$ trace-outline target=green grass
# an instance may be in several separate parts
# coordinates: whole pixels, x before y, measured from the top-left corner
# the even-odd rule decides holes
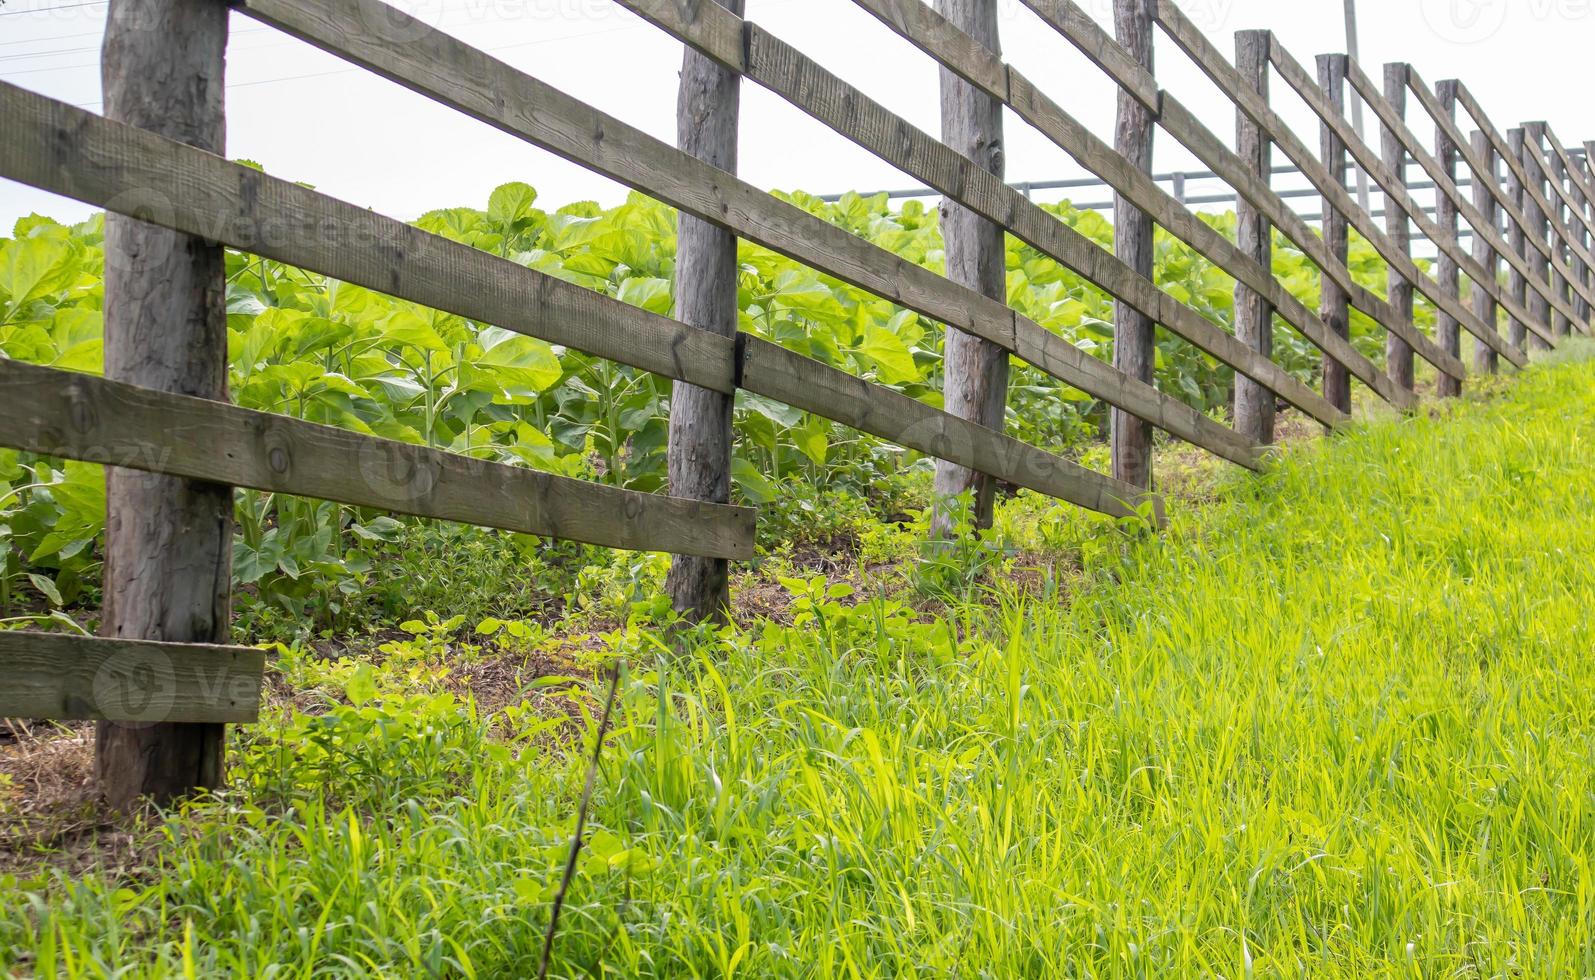
[[[1382,423],[1289,452],[1265,477],[1225,476],[1217,504],[1176,511],[1164,537],[1127,536],[1021,498],[1003,526],[1075,541],[1087,570],[922,622],[894,599],[829,598],[814,586],[795,626],[761,624],[707,638],[687,657],[668,657],[642,632],[615,637],[632,664],[594,808],[594,835],[562,924],[555,975],[1554,977],[1595,977],[1595,636],[1595,362],[1542,365],[1450,411]],[[577,752],[549,749],[550,686],[512,717],[484,718],[441,691],[435,651],[421,641],[348,687],[362,703],[317,718],[280,716],[241,737],[236,790],[167,822],[156,866],[125,879],[12,879],[0,926],[0,964],[47,975],[531,975],[581,776]]]

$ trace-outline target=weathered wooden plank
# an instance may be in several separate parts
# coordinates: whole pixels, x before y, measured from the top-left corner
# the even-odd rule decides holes
[[[744,67],[744,40],[741,16],[710,0],[626,0],[623,6],[715,61],[722,67],[740,74]]]
[[[1227,427],[1149,385],[1127,377],[1000,302],[993,301],[764,192],[390,7],[383,7],[381,16],[366,18],[377,0],[243,0],[245,13],[510,134],[523,139],[871,293],[1002,346],[1060,380],[1235,463],[1255,468],[1259,452]]]
[[[1405,181],[1406,161],[1404,150],[1389,123],[1381,127],[1381,152],[1384,171],[1374,178],[1385,192],[1386,206],[1386,235],[1407,265],[1411,265],[1411,223],[1420,209],[1411,207]],[[1392,335],[1387,339],[1386,358],[1387,370],[1404,389],[1413,389],[1415,381],[1413,349]],[[1406,322],[1412,322],[1414,313],[1414,281],[1392,262],[1388,275],[1387,296]],[[1404,74],[1399,72],[1399,66],[1387,66],[1385,84],[1387,92],[1401,101],[1396,111],[1404,111]],[[1348,80],[1358,71],[1355,63],[1348,57]],[[1348,147],[1356,157],[1356,148],[1348,142]],[[1398,68],[1397,77],[1392,77],[1391,68]],[[1344,128],[1341,141],[1347,142]]]
[[[734,391],[734,343],[473,248],[224,159],[0,82],[0,175],[98,206],[135,214],[146,221],[472,319],[527,334],[679,380],[728,393]]]
[[[1460,195],[1457,180],[1458,147],[1450,139],[1443,128],[1436,128],[1435,155],[1445,179],[1436,181],[1436,222],[1443,232],[1460,245],[1459,209],[1453,195]],[[1436,337],[1441,346],[1458,357],[1461,353],[1460,326],[1454,319],[1442,312],[1437,317]],[[1461,268],[1449,252],[1441,252],[1437,276],[1440,285],[1461,299]],[[1486,294],[1490,292],[1486,285],[1500,289],[1492,267],[1486,269],[1474,255],[1474,263],[1486,280],[1485,284],[1476,283],[1471,287],[1474,294]],[[1442,375],[1437,380],[1437,393],[1442,397],[1458,397],[1461,393],[1461,384],[1454,379]],[[1441,104],[1454,112],[1455,104],[1454,91],[1448,88],[1440,92]],[[1405,104],[1406,86],[1410,84],[1410,70],[1401,72],[1403,105]],[[1495,238],[1493,227],[1485,227],[1475,238]],[[1484,219],[1474,210],[1473,215],[1482,223]],[[1480,316],[1481,322],[1494,323]]]
[[[1532,201],[1526,210],[1529,220],[1525,230],[1527,235],[1540,240],[1548,240],[1555,224],[1548,211],[1541,206],[1545,176],[1539,167],[1539,155],[1527,130],[1523,128],[1512,130],[1520,155],[1520,160],[1527,178],[1522,186],[1526,190],[1538,191],[1541,197]],[[1536,349],[1548,349],[1552,342],[1535,329],[1536,322],[1550,322],[1550,305],[1538,291],[1529,297],[1530,321],[1527,325],[1530,331],[1529,346]],[[1527,278],[1530,283],[1548,281],[1550,276],[1550,262],[1543,254],[1535,254],[1532,258],[1533,273]]]
[[[1342,338],[1350,337],[1350,295],[1327,275],[1320,275],[1320,317],[1331,332]],[[1333,261],[1341,265],[1349,263],[1349,234],[1347,221],[1328,198],[1321,200],[1322,224],[1324,245]],[[1336,113],[1343,113],[1345,108],[1345,55],[1319,55],[1317,62],[1320,87]],[[1323,361],[1322,387],[1326,398],[1347,412],[1351,406],[1350,377],[1345,365],[1327,356]],[[1327,123],[1321,123],[1320,142],[1321,162],[1337,182],[1343,182],[1348,166],[1348,157],[1344,146]]]
[[[0,717],[47,719],[61,721],[106,721],[149,725],[163,723],[249,723],[258,720],[266,655],[260,649],[0,630]]]
[[[1578,235],[1595,232],[1595,226],[1579,203],[1575,191],[1586,192],[1588,186],[1579,173],[1576,165],[1548,123],[1543,120],[1527,124],[1531,130],[1537,130],[1544,140],[1542,156],[1553,162],[1555,171],[1568,175],[1564,181],[1554,181],[1553,185],[1556,195],[1561,198],[1570,213],[1569,228],[1576,240]]]
[[[757,338],[744,336],[744,386],[797,408],[825,415],[849,426],[940,459],[944,459],[1100,513],[1118,517],[1132,515],[1144,502],[1152,502],[1159,523],[1163,518],[1161,497],[1134,487],[898,393],[879,389],[856,377]]]
[[[680,382],[672,386],[667,451],[668,486],[675,496],[728,504],[732,486],[734,397],[725,393]],[[675,319],[726,338],[736,337],[739,327],[737,237],[722,226],[679,211],[674,285]],[[677,145],[682,151],[722,172],[735,174],[737,167],[741,74],[684,45],[677,100]],[[729,565],[725,560],[706,556],[674,555],[665,583],[674,610],[689,622],[728,621],[730,605]],[[721,5],[740,16],[744,0],[707,0],[705,6]]]
[[[1476,130],[1471,135],[1471,153],[1473,160],[1478,161],[1480,169],[1473,169],[1472,187],[1475,207],[1492,224],[1499,218],[1500,208],[1495,197],[1495,187],[1499,179],[1493,151],[1484,132]],[[1475,314],[1486,323],[1499,324],[1499,305],[1488,291],[1474,288],[1471,295]],[[1474,237],[1473,242],[1474,258],[1489,274],[1494,275],[1499,269],[1498,251],[1482,237]],[[1486,343],[1475,341],[1474,369],[1477,373],[1494,374],[1499,370],[1498,356]]]
[[[1121,299],[1175,333],[1269,389],[1327,426],[1340,425],[1346,417],[1305,385],[1133,271],[1116,257],[1041,209],[1018,192],[894,114],[763,29],[749,23],[748,76],[866,149],[993,221],[1116,298]]]
[[[1563,179],[1558,158],[1545,150],[1546,128],[1544,123],[1533,122],[1525,124],[1540,172],[1545,177],[1545,183],[1555,191],[1550,195],[1555,213],[1553,221],[1568,227],[1570,235],[1577,236],[1578,232],[1569,214],[1573,209],[1562,185]],[[1550,275],[1551,294],[1547,297],[1553,307],[1552,334],[1557,337],[1568,336],[1577,317],[1570,304],[1564,308],[1561,304],[1572,289],[1570,276],[1558,268],[1554,259],[1560,259],[1562,250],[1554,249]]]
[[[992,85],[991,94],[1007,91],[1007,104],[1019,115],[1165,229],[1187,243],[1245,285],[1263,295],[1289,324],[1333,359],[1350,366],[1353,372],[1386,400],[1406,409],[1416,402],[1387,380],[1381,371],[1326,326],[1274,278],[1271,271],[1246,254],[1167,193],[1140,168],[1096,136],[1011,66],[1007,65],[1005,86]],[[959,32],[918,0],[854,0],[934,58],[972,82],[999,77],[1003,64],[990,50],[958,40]],[[1052,3],[1059,10],[1068,4]]]
[[[1566,243],[1569,261],[1565,260],[1561,249],[1554,249],[1551,256],[1553,285],[1552,303],[1559,313],[1554,332],[1559,336],[1571,332],[1575,324],[1586,333],[1591,328],[1576,306],[1579,300],[1587,303],[1585,278],[1579,267],[1586,236],[1592,231],[1579,196],[1576,167],[1546,122],[1526,123],[1544,172],[1550,177],[1548,182],[1565,209],[1557,208],[1556,222],[1560,227],[1559,233]]]
[[[222,643],[230,638],[234,501],[231,487],[125,470],[107,472],[104,546],[102,628],[108,635],[139,640]],[[225,401],[228,397],[226,279],[224,249],[114,212],[104,224],[103,329],[105,371],[110,377],[151,388]],[[105,116],[218,155],[226,149],[225,71],[228,13],[209,0],[109,0],[101,56]],[[98,789],[110,805],[127,809],[146,796],[161,804],[226,783],[224,725],[167,723],[134,726],[103,720],[95,733],[95,775]]]
[[[1517,166],[1507,166],[1508,192],[1517,203],[1521,218],[1511,224],[1509,231],[1509,246],[1522,257],[1528,258],[1530,236],[1528,232],[1533,221],[1531,212],[1535,211],[1527,186],[1520,176],[1523,172],[1519,161],[1525,151],[1524,142],[1526,138],[1523,129],[1512,129],[1508,135],[1507,145]],[[1520,305],[1527,303],[1527,277],[1514,267],[1509,270],[1508,290]],[[1508,323],[1509,341],[1515,349],[1524,350],[1527,345],[1527,328],[1519,318],[1511,316]],[[1459,102],[1466,90],[1459,86]]]
[[[1152,173],[1156,127],[1152,110],[1122,88],[1117,92],[1114,154],[1135,174],[1144,178]],[[1117,410],[1110,419],[1110,450],[1113,475],[1136,486],[1151,487],[1153,480],[1153,433],[1148,424]],[[1115,302],[1114,363],[1121,371],[1150,383],[1154,380],[1157,349],[1155,322],[1123,302]],[[1152,280],[1155,269],[1155,230],[1150,214],[1137,206],[1131,196],[1115,187],[1114,206],[1114,254],[1142,276]],[[1113,7],[1115,30],[1118,39],[1146,71],[1153,71],[1155,31],[1152,22],[1154,12],[1150,0],[1115,0]],[[1009,80],[1009,104],[1014,102],[1011,80],[1016,75],[1010,67],[1002,73]]]
[[[1240,281],[1234,291],[1235,332],[1238,338],[1261,356],[1272,357],[1274,308],[1263,293]],[[1237,432],[1260,443],[1272,443],[1274,437],[1275,401],[1271,394],[1245,379],[1237,377],[1234,388],[1233,411]],[[1239,31],[1235,36],[1237,69],[1245,85],[1266,103],[1269,96],[1269,49],[1272,42],[1268,31]],[[1243,199],[1237,201],[1237,248],[1261,268],[1272,268],[1272,233],[1263,213]],[[1236,109],[1236,151],[1254,177],[1266,184],[1270,178],[1272,157],[1269,137],[1248,115]]]
[[[0,445],[51,456],[426,517],[631,550],[663,551],[746,560],[753,558],[754,510],[633,492],[379,438],[283,416],[10,360],[0,360],[0,400],[8,423],[0,431]]]
[[[1025,4],[1105,69],[1119,85],[1153,108],[1160,126],[1256,207],[1321,269],[1327,281],[1348,293],[1350,304],[1387,328],[1403,332],[1405,340],[1441,371],[1460,376],[1466,371],[1462,363],[1451,360],[1421,333],[1400,324],[1390,327],[1395,316],[1385,300],[1355,282],[1344,261],[1336,261],[1325,248],[1322,240],[1268,185],[1249,174],[1239,157],[1170,93],[1158,90],[1154,79],[1126,51],[1096,25],[1091,17],[1070,0],[1024,0]],[[1381,384],[1380,395],[1402,407],[1411,407],[1410,394],[1385,381],[1375,382],[1364,376],[1370,369],[1373,378],[1383,378],[1383,374],[1370,366],[1357,375],[1369,384]],[[1283,289],[1272,299],[1281,310],[1288,310],[1292,298]],[[1328,354],[1332,350],[1316,340],[1312,341]],[[1248,278],[1253,288],[1267,288]],[[1011,79],[1018,79],[1018,72],[1011,71]],[[1356,363],[1348,358],[1340,363]]]
[[[1424,236],[1449,251],[1466,271],[1473,264],[1442,232],[1407,192],[1404,181],[1360,138],[1344,119],[1333,115],[1313,79],[1282,45],[1274,45],[1270,52],[1276,70],[1319,117],[1333,125],[1354,159],[1412,220]],[[1481,322],[1464,305],[1421,269],[1373,224],[1372,218],[1359,208],[1348,213],[1348,219],[1403,279],[1474,335],[1489,343],[1502,343],[1495,331]],[[1317,169],[1317,164],[1278,118],[1273,117],[1279,127],[1270,131],[1294,162],[1299,154]],[[1347,60],[1345,77],[1355,85],[1359,72],[1356,62]],[[1388,97],[1405,90],[1405,76],[1399,89],[1394,88],[1394,77],[1386,88]],[[1327,188],[1328,194],[1351,200],[1344,188]]]
[[[1456,208],[1465,219],[1498,250],[1506,248],[1495,229],[1488,227],[1452,179],[1448,179],[1444,165],[1426,150],[1402,118],[1394,99],[1405,95],[1410,89],[1409,79],[1410,67],[1403,64],[1388,67],[1399,77],[1400,89],[1391,89],[1389,83],[1383,96],[1355,62],[1348,62],[1348,80],[1379,117],[1391,139],[1416,161],[1437,187],[1439,208]],[[1423,233],[1435,243],[1443,259],[1455,262],[1472,280],[1479,271],[1463,253],[1454,233],[1447,235],[1443,225],[1430,219],[1403,188],[1404,206],[1412,206],[1413,219]],[[1548,287],[1541,287],[1543,296],[1556,307],[1558,302]],[[1498,288],[1496,283],[1488,282],[1485,288]],[[1393,179],[1400,175],[1391,170],[1388,175]]]
[[[1001,433],[1005,427],[1010,362],[1006,349],[953,327],[944,337],[943,404],[949,413]],[[1007,255],[1005,230],[955,200],[944,197],[939,214],[948,278],[990,298],[1007,302]],[[1001,181],[1005,171],[1002,101],[945,69],[939,75],[942,142]],[[993,478],[943,459],[935,468],[932,534],[939,539],[949,539],[957,533],[952,501],[963,494],[973,495],[968,517],[975,528],[988,529],[993,521],[997,487]],[[936,0],[954,35],[985,47],[1000,48],[996,0]]]
[[[1160,110],[1161,93],[1152,72],[1125,47],[1100,27],[1090,15],[1070,0],[1020,0],[1030,9],[1070,41],[1095,64],[1111,77],[1119,86],[1156,115]]]

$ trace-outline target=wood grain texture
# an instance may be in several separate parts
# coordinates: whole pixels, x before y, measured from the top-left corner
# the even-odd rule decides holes
[[[1146,423],[1119,410],[1110,416],[1110,459],[1115,477],[1134,486],[1152,487],[1153,432]],[[1149,383],[1153,382],[1156,357],[1156,323],[1121,300],[1115,303],[1114,366],[1126,374]],[[1152,217],[1136,205],[1135,199],[1115,187],[1114,204],[1114,245],[1116,256],[1145,279],[1154,278],[1155,239]],[[1152,174],[1155,128],[1152,109],[1121,87],[1117,96],[1114,149],[1127,167],[1146,175]],[[1154,12],[1151,0],[1114,0],[1113,13],[1115,37],[1145,71],[1154,73]]]
[[[675,496],[724,504],[730,501],[734,395],[680,382],[672,386],[667,454],[669,487]],[[675,274],[675,319],[721,337],[734,338],[739,327],[737,237],[723,226],[683,212],[679,215]],[[741,74],[684,45],[677,101],[677,146],[681,151],[722,173],[736,173]],[[730,605],[729,564],[723,559],[697,555],[675,555],[665,581],[675,611],[689,622],[728,621]],[[709,0],[704,6],[719,4],[740,17],[744,0]]]
[[[136,731],[161,731],[171,724],[213,725],[256,722],[261,698],[265,657],[262,650],[239,647],[8,631],[0,635],[0,717],[120,723]]]
[[[1350,340],[1350,294],[1328,275],[1321,275],[1320,316],[1328,330],[1338,336]],[[1349,233],[1346,218],[1327,197],[1321,203],[1323,242],[1332,261],[1345,267],[1349,260]],[[1334,112],[1343,115],[1346,108],[1346,55],[1319,55],[1317,62],[1319,84]],[[1322,369],[1322,388],[1325,398],[1344,411],[1351,411],[1350,376],[1345,366],[1335,359],[1325,357]],[[1330,125],[1320,122],[1320,151],[1323,164],[1334,180],[1343,183],[1348,169],[1347,150]]]
[[[748,76],[847,137],[945,195],[960,201],[1116,298],[1122,299],[1176,334],[1244,374],[1264,384],[1315,419],[1331,427],[1344,423],[1346,417],[1286,371],[1258,356],[1228,334],[1127,267],[1114,256],[1026,199],[1023,195],[903,120],[755,24],[749,24]]]
[[[1257,450],[1224,426],[1149,385],[1131,379],[1015,311],[776,198],[403,13],[370,0],[245,0],[245,13],[510,134],[548,150],[857,287],[1002,346],[1061,381],[1149,421],[1173,435],[1242,465],[1256,466]],[[380,5],[383,16],[367,19],[364,13]]]
[[[1238,339],[1263,357],[1272,357],[1274,309],[1262,293],[1243,282],[1236,284],[1234,297],[1235,329]],[[1233,411],[1236,429],[1244,436],[1265,444],[1274,440],[1275,402],[1273,394],[1244,378],[1235,379]],[[1235,65],[1243,83],[1266,103],[1268,96],[1270,34],[1266,31],[1242,31],[1235,34],[1236,52]],[[1264,215],[1256,206],[1240,198],[1237,203],[1237,247],[1262,268],[1271,268],[1272,254],[1271,231]],[[1271,170],[1270,138],[1249,115],[1236,109],[1236,143],[1238,155],[1255,178],[1267,183]]]
[[[1499,181],[1499,170],[1496,164],[1497,159],[1485,133],[1475,130],[1470,137],[1472,160],[1478,163],[1478,169],[1470,168],[1473,174],[1472,187],[1475,207],[1492,225],[1499,220],[1501,209],[1496,199],[1495,189]],[[1471,292],[1475,315],[1487,324],[1498,324],[1500,306],[1489,291],[1476,288]],[[1473,238],[1474,259],[1488,274],[1495,275],[1499,268],[1498,252],[1483,236]],[[1499,372],[1499,357],[1489,345],[1476,340],[1474,348],[1474,371],[1483,374],[1494,374]],[[1452,93],[1454,98],[1455,87],[1453,82]]]
[[[114,468],[107,473],[103,633],[127,639],[225,643],[230,631],[233,495],[230,487]],[[113,212],[105,222],[104,321],[105,370],[109,376],[146,387],[216,400],[227,400],[227,339],[224,253],[211,242]],[[205,0],[112,0],[108,7],[101,62],[106,116],[217,155],[225,150],[224,76],[227,18],[225,7]],[[169,719],[155,726],[127,726],[108,720],[98,725],[95,769],[100,791],[113,806],[128,807],[145,796],[164,802],[197,790],[220,787],[224,778],[224,731],[220,724],[179,724]]]
[[[734,390],[734,344],[730,339],[713,335],[295,184],[0,82],[0,126],[8,135],[0,144],[0,175],[111,210],[132,211],[157,224],[484,323],[502,327],[666,376],[728,393]]]
[[[1398,251],[1404,262],[1399,265],[1392,261],[1388,279],[1387,296],[1403,321],[1412,322],[1414,314],[1414,279],[1402,274],[1401,265],[1410,265],[1411,248],[1410,229],[1416,209],[1408,210],[1409,196],[1406,189],[1406,152],[1389,122],[1385,121],[1381,127],[1382,160],[1387,173],[1385,181],[1378,181],[1386,196],[1386,234],[1392,247]],[[1386,357],[1387,370],[1403,388],[1411,390],[1415,386],[1414,351],[1408,344],[1393,335],[1387,338]],[[1405,66],[1392,64],[1385,67],[1385,91],[1391,107],[1397,113],[1405,111]],[[1348,58],[1348,76],[1355,70]]]
[[[1070,0],[1020,0],[1023,4],[1070,41],[1124,90],[1154,114],[1160,111],[1161,93],[1150,64],[1142,59],[1130,48],[1103,30],[1087,12]],[[1155,19],[1157,10],[1152,6],[1150,12]]]
[[[734,12],[720,0],[625,0],[621,5],[703,54],[727,70],[740,73],[744,66],[743,32],[740,8]]]
[[[1552,233],[1553,222],[1541,203],[1545,201],[1544,186],[1547,178],[1540,168],[1540,155],[1534,144],[1533,136],[1525,129],[1521,130],[1520,161],[1526,175],[1525,188],[1532,188],[1538,195],[1530,194],[1530,204],[1526,210],[1528,218],[1526,234],[1536,240],[1547,241]],[[1530,318],[1526,324],[1529,330],[1529,345],[1531,349],[1545,350],[1551,347],[1552,340],[1534,327],[1538,324],[1550,322],[1550,303],[1537,288],[1530,293],[1528,305]],[[1532,274],[1526,277],[1530,286],[1550,282],[1550,261],[1544,254],[1535,253],[1531,258]]]
[[[938,459],[948,460],[1006,481],[1113,517],[1128,516],[1142,503],[1152,503],[1159,522],[1163,521],[1161,498],[971,422],[759,339],[745,336],[744,387],[804,410],[824,414],[842,423]]]
[[[1457,184],[1457,148],[1443,128],[1437,126],[1435,155],[1440,171],[1436,178],[1436,223],[1449,240],[1460,246],[1459,209],[1454,199],[1461,194]],[[1436,341],[1451,354],[1461,357],[1460,326],[1456,319],[1442,311],[1437,313]],[[1441,288],[1448,290],[1461,300],[1461,267],[1449,250],[1442,250],[1439,258],[1437,276]],[[1443,375],[1437,379],[1437,394],[1441,397],[1458,397],[1461,393],[1461,383],[1456,379]],[[1479,277],[1485,281],[1472,286],[1472,292],[1488,294],[1497,285],[1492,268],[1487,269],[1475,261],[1475,266],[1486,271]],[[1441,107],[1454,114],[1456,102],[1454,88],[1446,87],[1439,92]],[[1493,227],[1485,225],[1480,217],[1481,231],[1474,237],[1487,240],[1494,237]],[[1403,82],[1410,86],[1410,70],[1403,70]],[[1486,324],[1495,322],[1480,317]]]
[[[1511,162],[1507,167],[1508,190],[1515,200],[1521,217],[1510,226],[1509,247],[1526,260],[1529,255],[1530,241],[1529,228],[1533,222],[1532,213],[1535,207],[1530,190],[1524,181],[1521,158],[1525,150],[1525,133],[1520,127],[1509,131],[1505,145],[1509,148]],[[1509,273],[1508,290],[1520,306],[1527,302],[1528,277],[1514,266]],[[1520,351],[1526,350],[1528,333],[1526,325],[1520,317],[1511,315],[1508,324],[1508,339],[1513,348]],[[1465,88],[1458,87],[1459,101],[1465,103]]]
[[[180,478],[296,495],[400,513],[632,550],[667,551],[747,560],[753,556],[754,510],[628,491],[361,434],[296,419],[11,360],[0,360],[0,400],[9,423],[0,431],[0,446]]]
[[[944,337],[944,405],[947,412],[997,432],[1004,429],[1009,372],[1008,351],[982,338],[952,327]],[[951,197],[943,197],[939,215],[948,278],[984,296],[1007,302],[1006,240],[1003,228]],[[939,73],[942,142],[972,164],[1001,181],[1005,172],[1002,102],[944,67]],[[976,528],[990,528],[995,513],[996,483],[989,475],[944,459],[937,463],[934,482],[935,506],[932,529],[937,538],[950,538],[955,531],[953,513],[948,502],[964,494],[972,495],[970,517]],[[990,50],[1000,50],[996,0],[936,0],[938,13],[963,37]]]

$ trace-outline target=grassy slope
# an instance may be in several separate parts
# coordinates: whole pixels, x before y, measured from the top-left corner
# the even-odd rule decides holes
[[[1178,516],[1164,539],[1123,543],[1115,532],[1084,536],[1088,572],[1071,602],[1041,596],[968,606],[949,621],[922,625],[893,603],[829,604],[796,628],[768,625],[710,640],[695,658],[652,674],[634,667],[593,815],[599,828],[566,916],[556,973],[691,975],[1386,976],[1595,976],[1595,673],[1590,667],[1595,578],[1595,362],[1540,368],[1445,417],[1391,422],[1293,452],[1265,478],[1226,481],[1220,503]],[[10,881],[29,896],[0,915],[0,969],[12,958],[41,971],[262,970],[273,963],[359,973],[529,975],[579,780],[578,761],[549,753],[529,717],[499,727],[525,733],[526,752],[512,753],[441,696],[406,700],[398,687],[426,689],[425,674],[320,722],[282,720],[248,736],[239,797],[166,824],[165,866],[126,882]],[[661,666],[644,638],[631,638],[634,665]]]

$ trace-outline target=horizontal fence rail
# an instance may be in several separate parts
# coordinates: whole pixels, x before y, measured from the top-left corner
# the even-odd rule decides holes
[[[35,453],[401,513],[632,550],[660,550],[741,560],[753,558],[754,510],[629,491],[380,438],[278,415],[15,361],[0,361],[0,402],[8,406],[7,425],[0,432],[0,445]]]
[[[0,668],[6,680],[0,686],[0,717],[140,723],[247,723],[257,720],[262,694],[265,653],[257,648],[166,643],[45,633],[0,631]]]

